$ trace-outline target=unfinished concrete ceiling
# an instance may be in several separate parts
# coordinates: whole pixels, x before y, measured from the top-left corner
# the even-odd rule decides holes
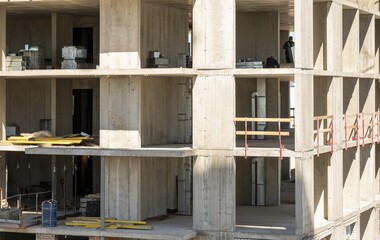
[[[95,15],[99,13],[99,0],[59,0],[61,1],[53,0],[0,0],[0,4],[6,4],[8,13],[12,15],[19,14],[47,14],[54,12],[81,15]],[[294,23],[294,0],[236,0],[236,5],[237,11],[252,12],[257,12],[278,11],[280,14],[280,21],[281,29],[285,29],[292,30]],[[191,12],[193,0],[142,0],[148,3],[163,4],[181,8],[187,9]]]

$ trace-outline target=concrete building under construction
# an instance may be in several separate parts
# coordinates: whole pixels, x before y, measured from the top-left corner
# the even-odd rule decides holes
[[[68,239],[194,239],[201,240],[238,239],[299,240],[303,239],[366,240],[380,239],[380,68],[380,5],[374,0],[36,0],[0,0],[0,200],[0,240],[27,239],[45,240]],[[56,216],[46,224],[45,213]],[[45,212],[44,203],[52,204]],[[295,42],[287,42],[291,35]]]

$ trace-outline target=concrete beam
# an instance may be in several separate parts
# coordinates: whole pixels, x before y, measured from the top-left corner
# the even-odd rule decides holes
[[[235,0],[227,0],[223,1],[215,0],[199,0],[194,1],[193,12],[193,67],[200,69],[230,69],[235,67],[236,58],[235,55],[235,17],[236,13]]]
[[[141,43],[140,39],[141,27],[141,0],[100,0],[100,64],[101,68],[112,69],[137,69],[141,68]]]
[[[5,71],[6,69],[6,6],[4,5],[0,5],[0,71]]]

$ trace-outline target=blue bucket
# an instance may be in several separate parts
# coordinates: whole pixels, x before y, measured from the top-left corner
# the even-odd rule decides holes
[[[42,202],[42,226],[45,227],[56,227],[57,225],[57,201],[53,200],[48,200],[50,201],[46,201]]]

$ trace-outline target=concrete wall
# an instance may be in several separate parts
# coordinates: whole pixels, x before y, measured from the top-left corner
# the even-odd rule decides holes
[[[242,157],[236,157],[235,161],[236,163],[236,205],[239,206],[247,206],[251,205],[252,191],[252,171],[251,173],[252,165],[252,159],[250,158],[246,159]]]
[[[186,10],[156,4],[142,3],[141,28],[141,67],[147,67],[147,59],[149,56],[149,51],[155,50],[159,50],[165,57],[169,59],[169,67],[178,67],[177,60],[178,53],[188,53],[188,37],[189,31],[188,14]]]
[[[39,79],[29,80],[31,79],[23,80],[13,79],[7,81],[7,123],[10,125],[15,125],[19,127],[21,132],[34,132],[39,130],[40,119],[52,119],[51,108],[52,99],[51,94],[51,82],[42,79],[38,80]]]
[[[327,65],[326,56],[326,51],[327,47],[326,40],[326,24],[327,8],[327,4],[323,2],[319,3],[314,3],[314,22],[313,20],[314,25],[313,27],[314,33],[313,37],[314,39],[313,44],[314,42],[314,69],[322,70],[326,69]]]
[[[242,59],[251,58],[252,60],[265,61],[270,55],[279,60],[279,55],[282,50],[282,46],[280,43],[279,18],[279,12],[262,12],[248,13],[238,12],[236,16],[236,39],[237,43],[236,48],[236,59]]]
[[[99,130],[100,110],[100,106],[99,102],[100,100],[100,96],[99,79],[75,79],[72,83],[72,89],[90,89],[92,90],[93,106],[92,105],[93,114],[92,118],[93,122],[92,125],[93,131],[92,135],[97,136],[99,136]]]
[[[24,16],[10,17],[7,18],[7,52],[12,52],[16,53],[21,49],[25,49],[25,44],[29,44],[31,46],[39,46],[45,50],[46,58],[52,58],[52,53],[51,30],[52,32],[51,23],[51,15],[43,15],[38,18],[36,16],[32,16],[22,15]]]
[[[167,187],[175,184],[175,178],[167,171],[172,168],[171,165],[174,165],[178,162],[160,158],[130,158],[108,157],[106,164],[106,197],[108,200],[106,206],[106,213],[107,217],[115,217],[123,219],[129,219],[140,220],[166,214],[166,210],[170,207],[173,207],[173,203],[169,204],[168,198],[175,198],[176,189]]]
[[[93,30],[93,63],[97,65],[99,64],[99,40],[100,42],[99,33],[99,17],[97,16],[74,16],[73,23],[73,28],[92,28]]]
[[[25,193],[31,191],[41,191],[50,190],[50,188],[46,189],[41,188],[37,187],[37,186],[41,185],[41,182],[51,182],[51,167],[50,160],[49,156],[27,156],[23,153],[12,153],[8,152],[6,155],[7,164],[8,168],[8,196],[14,195],[18,193]],[[31,187],[31,185],[35,185],[36,187]],[[30,170],[29,167],[29,162],[30,164]]]
[[[360,29],[359,33],[359,39],[360,59],[360,71],[364,73],[373,73],[375,68],[375,25],[374,16],[370,15],[360,14],[359,21],[360,22],[359,29]]]
[[[359,60],[357,56],[359,55],[359,14],[357,10],[349,9],[343,9],[343,44],[342,59],[343,63],[342,65],[343,71],[348,72],[357,72],[359,68]]]
[[[357,150],[355,148],[351,148],[343,152],[343,204],[344,210],[353,210],[358,208],[359,206],[359,162]]]
[[[181,78],[152,78],[151,77],[142,79],[142,145],[157,144],[190,143],[191,139],[191,103],[192,95],[191,91],[192,85],[191,79]]]
[[[328,212],[328,184],[327,168],[328,166],[329,158],[328,154],[321,154],[319,157],[315,156],[314,159],[314,207],[315,217],[325,219],[323,218],[327,218]]]

